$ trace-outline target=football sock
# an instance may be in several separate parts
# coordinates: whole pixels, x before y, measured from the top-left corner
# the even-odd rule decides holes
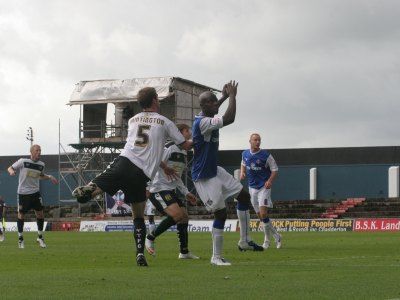
[[[240,232],[240,239],[239,243],[241,243],[251,241],[250,232],[250,215],[248,205],[244,205],[240,203],[238,203],[237,208],[237,215],[239,220]]]
[[[147,238],[151,240],[153,240],[167,230],[172,226],[176,224],[176,223],[172,217],[168,216],[167,217],[163,219],[157,227],[152,233],[148,234]]]
[[[150,233],[154,232],[154,231],[156,227],[155,223],[149,223],[149,231]]]
[[[44,219],[37,219],[38,235],[38,237],[42,239],[43,238],[42,233],[43,235]]]
[[[269,227],[269,231],[271,232],[275,239],[277,239],[278,233],[273,225],[271,221],[268,222]]]
[[[264,241],[264,242],[268,242],[269,244],[270,240],[270,234],[271,234],[269,225],[270,223],[270,221],[268,217],[262,220],[263,224],[263,231],[265,236]]]
[[[177,233],[179,241],[180,247],[180,253],[185,254],[186,254],[189,252],[188,247],[188,223],[184,223],[186,224],[178,224],[177,227],[178,232]]]
[[[18,234],[20,239],[23,239],[22,235],[23,233],[24,224],[24,220],[22,219],[17,219],[17,224]]]
[[[213,253],[213,257],[220,257],[222,256],[223,240],[223,229],[221,229],[213,227],[212,230],[212,235]]]
[[[146,232],[146,228],[144,218],[135,218],[134,221],[134,237],[136,244],[136,248],[137,252],[136,254],[142,253],[143,255],[144,251],[144,248]]]

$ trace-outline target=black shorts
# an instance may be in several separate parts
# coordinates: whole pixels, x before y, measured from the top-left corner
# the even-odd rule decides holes
[[[93,180],[92,181],[102,190],[112,196],[120,190],[123,191],[125,196],[124,201],[126,203],[137,203],[146,201],[146,189],[149,178],[145,175],[143,171],[134,164],[127,158],[123,156],[118,156],[107,168],[107,169]]]
[[[22,194],[18,194],[18,212],[26,214],[28,211],[32,209],[36,211],[41,211],[44,209],[42,199],[40,192],[35,192],[37,193],[24,195]]]
[[[179,197],[178,198],[176,194],[173,190],[167,191],[169,190],[165,191],[161,191],[157,193],[151,193],[150,197],[149,199],[159,212],[164,213],[164,209],[171,205],[171,204],[176,203],[181,207],[185,207],[184,203],[182,201]]]

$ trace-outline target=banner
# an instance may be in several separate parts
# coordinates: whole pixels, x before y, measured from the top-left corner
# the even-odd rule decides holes
[[[25,222],[24,225],[24,232],[36,232],[38,231],[37,224],[36,222]],[[18,232],[17,223],[18,222],[6,222],[6,232]],[[47,226],[47,221],[45,221],[44,224],[43,231],[45,231]]]
[[[116,193],[116,194],[112,196],[106,193],[106,214],[114,216],[130,216],[131,214],[131,209],[130,205],[126,204],[124,201],[124,194],[121,190]]]
[[[395,219],[271,219],[272,223],[278,232],[335,232],[358,231],[400,231],[400,218]],[[133,231],[133,220],[127,220],[115,221],[109,220],[97,221],[81,221],[80,231]],[[213,220],[189,220],[188,232],[209,232],[212,230]],[[234,219],[228,219],[225,224],[224,231],[229,232],[239,232],[239,221]],[[263,223],[258,220],[250,220],[250,227],[251,231],[263,232]],[[169,231],[176,231],[176,225],[169,228]],[[157,226],[161,220],[156,220]],[[148,220],[145,225],[148,226]]]
[[[106,232],[113,231],[133,231],[133,220],[122,220],[118,221],[108,220],[100,220],[98,221],[81,221],[80,231],[85,232],[89,232],[102,231]],[[189,222],[188,231],[191,232],[211,232],[213,220],[209,220],[201,221],[194,220]],[[237,220],[227,220],[225,224],[224,230],[228,232],[233,232],[237,230]],[[177,231],[176,225],[170,227],[169,231]],[[158,225],[160,221],[158,219],[155,225]],[[146,225],[148,226],[148,221],[146,221]]]
[[[133,231],[133,221],[131,220],[124,220],[112,221],[104,220],[100,221],[81,221],[80,227],[80,231],[85,232],[99,232],[120,231]]]
[[[355,219],[354,222],[354,231],[400,231],[400,219]]]
[[[271,219],[272,224],[276,228],[278,232],[301,232],[334,231],[353,231],[353,220],[346,219]],[[250,226],[252,231],[263,231],[263,223],[258,220],[251,220]]]

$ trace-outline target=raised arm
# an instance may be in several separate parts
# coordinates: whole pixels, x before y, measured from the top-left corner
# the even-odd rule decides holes
[[[237,88],[238,84],[234,81],[230,81],[226,86],[226,92],[229,96],[229,103],[226,111],[222,118],[223,118],[223,126],[226,126],[231,124],[235,121],[236,111],[236,100]]]
[[[218,109],[222,104],[229,96],[227,92],[227,84],[226,84],[223,86],[221,98],[220,98],[217,103]]]

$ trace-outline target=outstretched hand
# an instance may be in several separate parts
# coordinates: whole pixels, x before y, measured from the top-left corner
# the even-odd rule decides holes
[[[232,82],[232,80],[224,86],[225,89],[227,94],[230,96],[233,95],[231,96],[236,96],[237,92],[238,83],[234,80]]]
[[[58,182],[58,181],[54,176],[50,175],[49,177],[50,181],[54,184],[57,184]]]

